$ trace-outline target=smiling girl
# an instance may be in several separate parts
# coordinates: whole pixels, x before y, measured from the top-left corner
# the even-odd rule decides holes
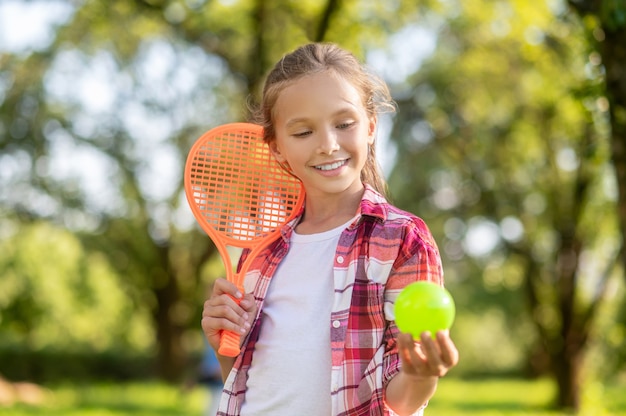
[[[203,309],[202,328],[209,343],[217,350],[223,329],[242,333],[242,351],[237,358],[218,356],[225,382],[218,415],[420,415],[436,390],[438,379],[458,363],[458,352],[447,331],[441,331],[433,338],[426,332],[417,340],[397,330],[392,306],[401,289],[414,281],[427,280],[443,285],[443,273],[438,248],[424,221],[389,204],[385,198],[386,185],[376,162],[375,147],[378,113],[395,108],[385,84],[372,74],[350,53],[332,44],[309,43],[284,56],[268,75],[256,121],[264,127],[265,139],[276,159],[303,182],[307,198],[302,212],[281,230],[282,236],[254,260],[244,284],[246,293],[240,293],[234,284],[219,278]]]

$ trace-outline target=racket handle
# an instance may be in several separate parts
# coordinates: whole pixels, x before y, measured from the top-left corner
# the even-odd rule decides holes
[[[240,335],[234,332],[230,331],[223,331],[221,335],[219,348],[218,353],[224,356],[235,357],[239,355],[240,351]]]

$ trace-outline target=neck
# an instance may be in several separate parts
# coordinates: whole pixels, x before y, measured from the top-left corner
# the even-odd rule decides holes
[[[318,197],[307,195],[304,215],[297,227],[297,232],[301,234],[309,234],[327,231],[343,224],[355,216],[358,210],[364,190],[364,187],[356,191],[349,193],[343,193],[340,195],[327,195],[323,197]]]

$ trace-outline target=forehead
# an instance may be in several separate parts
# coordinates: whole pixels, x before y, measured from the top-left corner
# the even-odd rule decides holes
[[[301,77],[287,84],[278,94],[274,109],[274,116],[279,117],[288,113],[314,112],[320,114],[326,111],[334,111],[342,107],[350,107],[356,110],[364,110],[364,100],[361,91],[344,77],[332,71],[325,71]]]

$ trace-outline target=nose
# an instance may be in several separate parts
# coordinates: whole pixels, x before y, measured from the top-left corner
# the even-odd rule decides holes
[[[331,130],[324,130],[320,132],[318,152],[322,154],[327,154],[329,155],[340,149],[339,142],[338,144],[337,136],[335,132]]]

